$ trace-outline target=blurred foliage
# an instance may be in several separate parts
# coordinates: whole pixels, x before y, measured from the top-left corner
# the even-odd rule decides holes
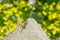
[[[52,40],[56,40],[60,35],[60,0],[36,0],[36,3],[34,7],[31,7],[33,6],[29,4],[28,1],[29,0],[0,0],[0,38],[1,38],[5,37],[8,33],[12,32],[15,28],[22,24],[26,19],[30,17],[31,11],[32,9],[34,11],[32,15],[32,19],[33,17],[39,24],[47,34],[50,38]]]

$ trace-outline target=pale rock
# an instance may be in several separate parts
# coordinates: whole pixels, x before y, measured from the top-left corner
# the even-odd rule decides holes
[[[22,27],[17,27],[14,31],[9,34],[4,38],[1,40],[50,40],[48,36],[46,34],[42,29],[43,28],[39,27],[38,23],[32,18],[28,18],[30,19],[27,19],[27,24],[25,30],[24,28],[22,32],[21,33]]]
[[[36,0],[29,0],[29,3],[32,4],[30,5],[35,4]]]

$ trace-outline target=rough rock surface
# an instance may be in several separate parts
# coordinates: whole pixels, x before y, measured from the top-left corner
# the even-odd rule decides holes
[[[27,24],[25,29],[22,30],[22,28],[23,27],[17,27],[14,31],[9,34],[4,38],[1,40],[50,40],[46,34],[42,29],[42,28],[39,27],[37,22],[32,18],[28,18],[30,19],[27,19]],[[21,33],[21,29],[22,31]]]

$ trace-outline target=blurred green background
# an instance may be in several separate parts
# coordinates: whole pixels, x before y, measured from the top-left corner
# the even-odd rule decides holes
[[[32,5],[29,4],[28,0],[0,0],[0,38],[2,38],[6,36],[6,34],[7,34],[13,31],[17,26],[21,25],[24,21],[30,17],[31,11],[32,9],[34,12],[31,17],[35,19],[43,29],[50,38],[51,40],[55,40],[60,37],[60,0],[36,0],[35,6],[33,8]]]

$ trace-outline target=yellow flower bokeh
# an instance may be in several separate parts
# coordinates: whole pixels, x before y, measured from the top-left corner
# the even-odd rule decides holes
[[[37,4],[34,7],[27,2],[23,0],[20,0],[20,3],[17,3],[18,2],[13,0],[13,3],[10,4],[10,3],[3,3],[4,4],[0,3],[0,33],[4,33],[5,32],[5,34],[2,35],[2,36],[0,36],[0,38],[3,38],[4,35],[9,33],[12,32],[15,28],[19,26],[22,25],[23,22],[24,22],[24,20],[25,20],[30,17],[29,16],[30,14],[29,14],[32,9],[34,11],[34,14],[36,12],[40,17],[43,19],[42,24],[38,22],[40,27],[42,27],[43,26],[44,31],[48,34],[49,37],[51,37],[52,35],[57,35],[58,33],[60,33],[60,24],[59,23],[60,23],[60,4],[59,3],[53,2],[50,4],[48,2],[43,3],[43,2],[40,1],[37,1]],[[8,32],[3,31],[6,30],[7,31],[7,27],[8,27]],[[49,32],[50,29],[51,33]],[[41,17],[41,14],[43,17]],[[39,20],[40,21],[41,19]],[[38,7],[40,7],[38,8]],[[9,16],[7,17],[7,16]],[[13,18],[13,17],[15,17]],[[44,24],[42,25],[42,24]],[[33,15],[32,15],[33,16]],[[39,17],[38,17],[39,18]],[[37,18],[36,18],[37,19]],[[47,32],[48,32],[48,33]],[[51,34],[52,33],[52,34]]]
[[[44,11],[42,11],[42,14],[45,16],[48,14]]]
[[[38,1],[38,5],[40,5],[41,7],[42,3]]]
[[[59,10],[60,10],[60,4],[57,4],[56,9]]]
[[[52,19],[58,18],[56,17],[58,16],[56,12],[52,13]]]
[[[2,17],[4,18],[2,19],[7,21],[7,17]]]
[[[53,5],[50,5],[49,8],[49,10],[53,11],[54,9]]]

